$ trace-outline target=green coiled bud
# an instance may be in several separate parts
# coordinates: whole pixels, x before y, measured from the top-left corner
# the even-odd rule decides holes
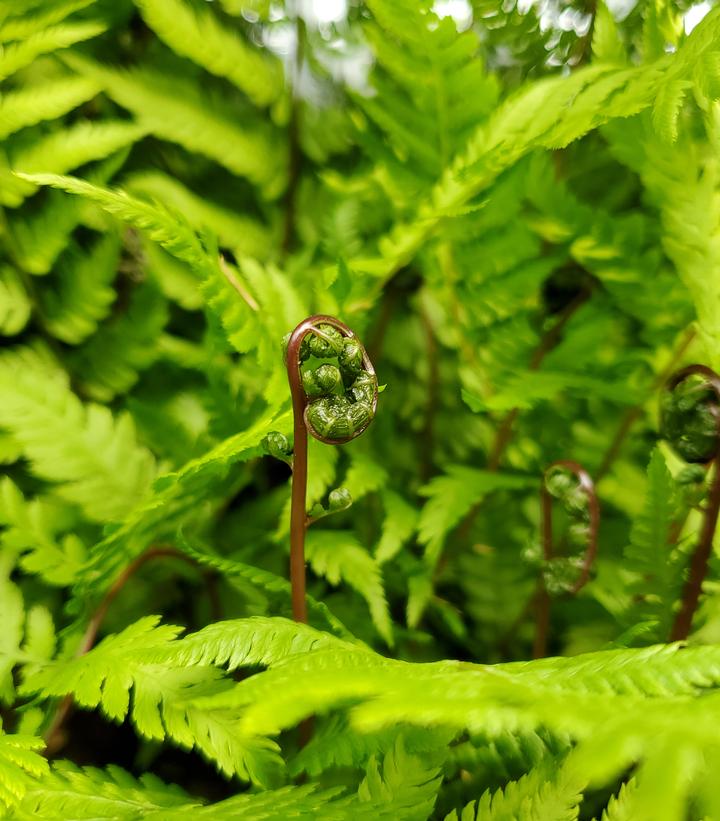
[[[319,399],[311,403],[307,409],[307,420],[313,430],[323,438],[330,439],[342,439],[350,437],[354,433],[349,416],[350,402],[345,396],[332,396]]]
[[[316,327],[322,335],[313,333],[308,335],[304,340],[307,344],[309,354],[318,358],[326,358],[339,355],[343,349],[343,342],[344,338],[340,332],[329,324],[322,324]]]
[[[322,441],[337,444],[348,441],[363,432],[374,417],[379,390],[376,376],[362,344],[348,327],[336,319],[337,327],[321,319],[333,319],[329,317],[312,317],[299,325],[293,333],[303,331],[298,349],[302,356],[306,350],[311,362],[300,368],[302,357],[295,363],[286,362],[292,390],[296,390],[297,382],[304,396],[303,409],[305,423],[309,433]],[[318,358],[332,361],[318,363]]]
[[[372,407],[374,395],[376,388],[376,380],[374,376],[364,371],[357,376],[350,389],[350,393],[353,399],[357,402],[363,402]]]
[[[263,447],[268,454],[278,459],[285,461],[292,455],[292,446],[287,436],[277,431],[270,431],[264,438],[262,443]]]
[[[572,592],[583,563],[582,556],[559,556],[545,562],[543,569],[543,579],[546,590],[553,597]]]
[[[322,396],[327,396],[335,392],[342,384],[342,379],[340,371],[337,366],[329,364],[324,364],[315,369],[309,368],[302,372],[301,377],[304,391],[309,398],[314,398]]]
[[[573,490],[577,483],[575,479],[566,471],[560,468],[555,468],[546,475],[545,484],[548,492],[554,497],[558,499],[564,499],[567,494]]]
[[[353,338],[343,340],[343,347],[338,357],[339,364],[346,385],[352,384],[355,379],[363,370],[363,353],[360,344]]]
[[[678,455],[689,463],[706,463],[716,456],[720,447],[720,415],[715,392],[701,376],[693,375],[678,383],[674,388],[663,395],[661,408],[663,434]]]
[[[328,498],[328,507],[329,511],[335,512],[349,508],[352,503],[352,496],[346,487],[338,487],[329,493]]]

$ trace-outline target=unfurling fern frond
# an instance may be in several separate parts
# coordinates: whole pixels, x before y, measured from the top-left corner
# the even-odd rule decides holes
[[[0,427],[10,432],[30,461],[32,470],[38,477],[57,484],[57,491],[62,497],[79,505],[91,521],[105,521],[120,518],[145,497],[155,471],[154,460],[149,452],[137,443],[132,419],[126,413],[114,419],[110,409],[97,405],[83,405],[69,387],[66,374],[57,367],[47,368],[30,352],[14,351],[0,358],[0,386],[3,398],[0,408]]]
[[[214,74],[226,78],[243,91],[256,105],[267,105],[276,100],[283,88],[282,68],[278,61],[244,41],[241,37],[222,25],[210,8],[192,7],[184,0],[135,0],[143,16],[150,27],[176,52],[188,57]]]

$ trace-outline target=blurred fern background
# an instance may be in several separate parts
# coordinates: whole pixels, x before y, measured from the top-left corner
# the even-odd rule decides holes
[[[691,476],[658,434],[659,395],[670,372],[691,361],[720,369],[720,10],[711,1],[631,0],[0,0],[0,718],[0,817],[67,819],[556,819],[720,819],[720,562],[714,553],[688,643],[667,643],[700,527],[705,476]],[[311,441],[308,505],[344,486],[354,504],[309,529],[307,547],[310,626],[291,622],[288,559],[290,468],[267,452],[266,436],[293,428],[280,340],[313,312],[337,315],[362,337],[385,389],[368,433],[340,449]],[[551,610],[548,658],[532,660],[540,557],[540,486],[543,469],[557,458],[582,462],[597,483],[602,512],[598,558],[588,584],[574,597],[560,583]]]

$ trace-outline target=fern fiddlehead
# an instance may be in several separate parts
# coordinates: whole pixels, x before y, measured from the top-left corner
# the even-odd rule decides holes
[[[294,436],[290,544],[290,569],[293,619],[306,623],[304,542],[308,521],[306,509],[307,485],[307,433],[324,443],[336,445],[348,442],[362,434],[375,416],[378,398],[378,384],[373,366],[364,347],[350,328],[333,316],[315,315],[302,321],[285,339],[285,359],[292,400],[294,423]]]
[[[569,460],[560,460],[553,463],[546,469],[541,489],[541,519],[543,564],[538,587],[536,618],[536,632],[533,653],[535,658],[541,658],[546,654],[551,602],[553,595],[576,595],[589,580],[591,568],[597,553],[600,518],[600,508],[594,482],[587,471],[579,463]],[[567,537],[572,546],[584,546],[584,552],[568,555],[558,555],[555,551],[552,514],[554,499],[561,501],[571,521]]]
[[[710,559],[720,506],[720,463],[718,457],[720,450],[720,375],[708,367],[695,364],[679,370],[670,378],[661,402],[661,424],[663,435],[679,456],[691,464],[706,465],[709,470],[715,464],[698,544],[691,558],[688,577],[683,590],[681,606],[673,624],[670,636],[671,641],[684,640],[689,635]]]

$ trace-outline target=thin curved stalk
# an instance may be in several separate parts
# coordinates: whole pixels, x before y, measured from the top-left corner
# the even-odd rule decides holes
[[[361,347],[365,371],[375,377],[375,372],[367,353],[351,329],[335,317],[324,315],[314,315],[299,323],[290,335],[286,355],[286,365],[292,401],[294,440],[290,528],[290,570],[292,614],[295,621],[307,623],[305,550],[305,540],[308,524],[307,509],[308,432],[320,441],[329,444],[341,444],[359,436],[368,425],[359,428],[343,439],[334,439],[320,435],[309,426],[307,419],[308,400],[303,387],[300,368],[302,342],[307,335],[312,333],[322,338],[326,336],[316,326],[329,325],[338,330],[344,337],[355,339]],[[377,406],[378,393],[376,384],[372,407],[373,417]]]

